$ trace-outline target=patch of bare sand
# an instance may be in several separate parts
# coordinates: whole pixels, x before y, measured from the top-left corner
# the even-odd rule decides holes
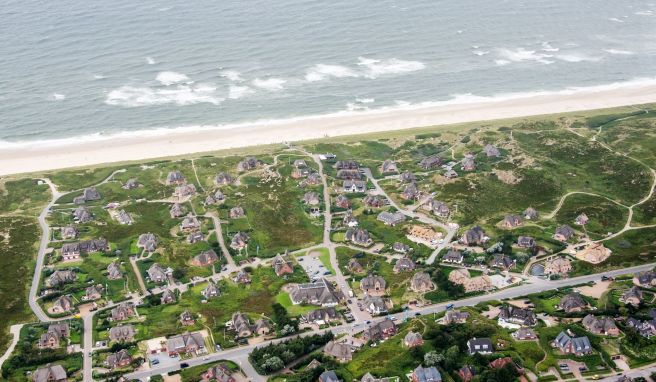
[[[606,290],[607,290],[610,285],[611,281],[597,281],[594,285],[581,287],[578,288],[581,294],[590,297],[599,299]]]
[[[515,184],[519,183],[522,179],[522,178],[516,176],[513,171],[495,169],[493,172],[499,180],[506,184]]]
[[[500,313],[500,307],[496,307],[490,306],[488,311],[482,313],[482,315],[489,319],[493,319],[497,317]]]

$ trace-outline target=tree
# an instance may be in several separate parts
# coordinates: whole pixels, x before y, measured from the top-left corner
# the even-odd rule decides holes
[[[282,359],[276,356],[273,356],[269,358],[262,364],[262,368],[266,371],[270,373],[271,372],[277,371],[283,368],[284,367],[284,363]]]
[[[430,351],[424,355],[424,364],[427,366],[435,366],[444,361],[444,355],[435,351]]]

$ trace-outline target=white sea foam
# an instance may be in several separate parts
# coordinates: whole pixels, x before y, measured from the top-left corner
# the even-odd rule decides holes
[[[106,104],[115,106],[134,107],[169,104],[175,104],[181,106],[202,103],[208,103],[216,105],[220,104],[224,99],[217,94],[217,89],[213,85],[207,84],[198,84],[196,85],[179,85],[175,87],[159,88],[124,86],[113,90],[108,93],[105,100]]]
[[[314,82],[326,80],[332,78],[359,77],[360,74],[348,67],[340,65],[318,64],[308,69],[305,76],[305,80],[309,82]]]
[[[234,100],[242,98],[255,93],[255,90],[250,87],[246,86],[242,86],[232,85],[229,88],[229,90],[228,99],[232,99]]]
[[[613,55],[631,55],[635,54],[634,52],[626,50],[614,49],[610,48],[612,49],[603,49],[603,51]]]
[[[556,58],[560,60],[573,63],[586,62],[596,62],[601,60],[601,58],[579,53],[561,53],[563,54],[558,54],[554,56]]]
[[[614,17],[611,18],[609,18],[609,20],[615,22],[619,23],[623,23],[625,21],[618,18]]]
[[[271,91],[278,91],[283,90],[284,86],[283,86],[287,81],[283,79],[279,78],[273,78],[263,79],[257,78],[252,81],[253,86],[266,90]]]
[[[126,139],[134,137],[154,137],[166,135],[173,133],[182,133],[196,131],[234,129],[257,126],[257,127],[283,125],[292,122],[317,120],[355,114],[370,113],[382,113],[399,110],[415,110],[424,108],[483,102],[490,103],[541,96],[556,95],[570,95],[580,93],[592,93],[630,88],[637,88],[656,85],[656,77],[651,78],[637,78],[630,81],[612,83],[587,87],[569,87],[561,90],[512,93],[504,93],[492,96],[478,96],[470,94],[461,94],[453,95],[449,100],[417,103],[412,103],[400,100],[394,101],[393,105],[362,111],[351,111],[345,110],[331,113],[272,120],[268,119],[229,124],[215,125],[200,125],[173,127],[163,127],[152,129],[120,132],[108,134],[96,133],[68,138],[45,140],[34,140],[14,142],[0,141],[0,149],[16,149],[28,147],[43,146],[53,147],[90,142],[104,141],[114,139]],[[118,92],[118,89],[112,92]]]
[[[64,94],[58,93],[54,93],[50,96],[50,100],[57,101],[61,101],[66,99],[66,95]]]
[[[425,69],[426,65],[424,63],[417,61],[412,61],[402,60],[394,58],[382,60],[360,57],[359,60],[358,65],[364,69],[363,76],[367,78],[374,79],[384,75],[399,74],[417,71]]]
[[[156,63],[154,59],[151,57],[146,57],[145,59],[147,63],[147,64],[152,65],[154,65]]]
[[[547,41],[542,43],[542,51],[549,52],[556,52],[560,50],[561,49],[552,46],[550,42]]]
[[[220,72],[220,76],[226,78],[231,81],[235,82],[239,82],[243,81],[243,79],[240,72],[233,70],[225,70]]]
[[[503,66],[507,65],[511,63],[511,61],[503,59],[498,59],[494,61],[497,66]]]
[[[538,52],[534,50],[528,50],[521,47],[513,50],[504,48],[497,49],[498,54],[504,60],[512,62],[531,62],[529,61],[537,62],[545,64],[551,64],[555,61],[547,59],[554,56],[547,54]]]
[[[96,74],[97,75],[93,75],[93,78],[97,80],[102,79],[106,78],[105,77],[104,75]]]
[[[364,104],[373,103],[375,102],[375,99],[373,98],[356,98],[356,102]]]
[[[471,52],[478,56],[482,56],[486,55],[490,53],[489,51],[479,50],[475,50]]]
[[[171,85],[183,82],[189,82],[189,77],[184,74],[172,71],[164,71],[157,74],[156,79],[159,82],[164,85]]]
[[[646,10],[642,11],[638,11],[634,13],[635,15],[644,16],[652,16],[656,13],[652,10]]]

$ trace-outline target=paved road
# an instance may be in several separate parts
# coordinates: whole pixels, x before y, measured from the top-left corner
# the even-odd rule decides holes
[[[92,359],[91,355],[93,347],[93,330],[92,328],[94,312],[90,312],[83,317],[83,382],[89,382],[93,381],[93,366]]]
[[[48,179],[42,179],[50,188],[52,194],[52,198],[48,205],[43,209],[38,218],[39,225],[41,229],[42,234],[32,281],[30,289],[28,301],[31,309],[40,321],[45,322],[56,321],[47,316],[38,303],[37,298],[38,298],[37,294],[39,287],[41,273],[44,263],[46,248],[47,250],[50,240],[50,228],[46,221],[49,211],[62,194],[57,189],[55,185]]]
[[[222,252],[224,257],[225,257],[229,267],[230,272],[236,269],[236,265],[226,245],[222,232],[222,228],[221,223],[219,217],[216,212],[208,212],[204,216],[211,218],[213,222],[215,228],[215,232]]]
[[[0,357],[0,369],[3,364],[11,355],[16,346],[20,336],[20,332],[24,324],[17,324],[10,327],[10,333],[13,337],[12,336],[12,341],[9,346],[5,353]]]
[[[534,278],[528,283],[491,293],[460,300],[445,302],[428,306],[408,312],[395,313],[389,317],[401,321],[409,315],[429,315],[443,312],[448,304],[452,304],[456,307],[463,307],[472,306],[484,301],[519,298],[526,295],[599,280],[604,275],[612,277],[653,269],[656,263],[652,263],[633,267],[573,278],[552,281]],[[254,348],[280,342],[289,338],[268,341],[255,345],[249,345],[221,351],[202,358],[198,357],[186,361],[190,366],[194,366],[220,360],[244,359]],[[304,333],[299,336],[305,336],[325,332],[329,330],[336,334],[349,333],[353,334],[364,330],[368,325],[359,323],[345,324],[327,329]],[[135,372],[125,375],[129,378],[144,380],[148,377],[174,371],[179,369],[179,363],[166,367]],[[370,320],[374,323],[388,318],[386,317],[378,317]]]

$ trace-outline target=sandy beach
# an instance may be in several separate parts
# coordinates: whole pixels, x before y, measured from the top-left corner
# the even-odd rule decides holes
[[[607,108],[656,102],[656,84],[637,85],[612,89],[594,88],[574,92],[567,91],[521,97],[483,100],[456,104],[434,104],[412,109],[390,109],[343,115],[339,114],[241,125],[233,128],[214,128],[202,127],[196,130],[189,129],[149,132],[139,135],[122,135],[81,142],[65,141],[60,144],[34,144],[0,149],[0,175],[5,175],[116,162],[166,157],[266,144],[359,134],[406,129],[418,127],[509,118]]]

